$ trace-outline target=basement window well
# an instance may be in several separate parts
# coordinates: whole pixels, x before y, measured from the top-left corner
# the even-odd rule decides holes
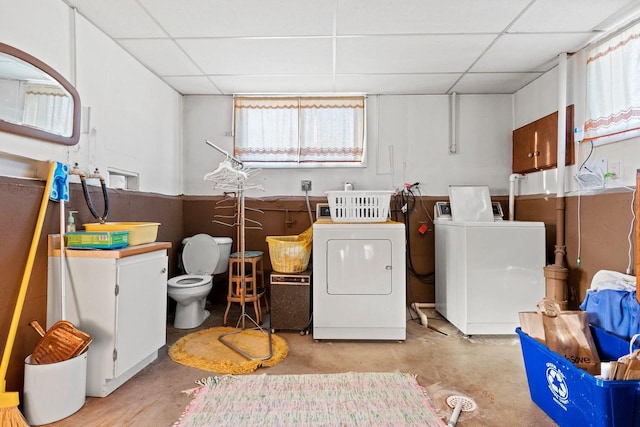
[[[244,162],[260,167],[335,167],[364,166],[366,140],[365,129],[365,96],[327,97],[307,97],[295,96],[271,97],[267,96],[243,97],[234,97],[234,156]]]

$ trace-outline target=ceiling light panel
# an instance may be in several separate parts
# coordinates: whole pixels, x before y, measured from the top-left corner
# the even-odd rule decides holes
[[[530,72],[534,71],[543,72],[548,71],[550,57],[554,58],[562,52],[572,52],[592,37],[587,34],[508,34],[501,36],[469,71],[476,72]]]
[[[249,76],[211,76],[212,81],[226,94],[272,94],[319,93],[329,93],[333,92],[333,80],[331,75],[314,75],[270,76]]]
[[[576,32],[587,32],[592,30],[606,17],[613,14],[628,3],[634,3],[627,0],[537,0],[509,30],[509,32],[555,32],[559,33]]]
[[[276,75],[332,73],[332,40],[328,38],[318,38],[304,39],[182,39],[177,41],[195,61],[206,74],[223,74],[236,75],[240,74],[257,75]]]
[[[187,2],[171,0],[138,0],[169,33],[172,37],[219,37],[274,36],[333,35],[334,8],[333,2],[310,0],[289,1],[285,0],[254,0],[230,1],[191,0]]]
[[[422,73],[463,72],[470,66],[487,47],[495,37],[491,35],[409,36],[342,37],[337,40],[337,73]]]
[[[465,94],[511,94],[533,81],[542,75],[542,73],[466,73],[450,91]]]
[[[352,74],[342,75],[335,76],[335,88],[336,92],[352,92],[374,94],[443,94],[460,76],[460,74],[380,74],[358,75]]]
[[[127,39],[118,41],[119,43],[141,61],[143,64],[152,69],[158,74],[163,76],[172,75],[201,75],[202,73],[182,50],[178,47],[174,41],[167,39]]]
[[[169,76],[162,79],[183,95],[196,95],[200,94],[215,95],[220,95],[223,93],[205,76]]]
[[[526,7],[530,0],[414,0],[405,0],[400,3],[387,0],[372,0],[366,1],[338,0],[337,34],[341,35],[389,33],[393,34],[480,33],[500,33]]]
[[[162,29],[145,11],[135,0],[109,0],[107,3],[103,0],[67,0],[68,3],[78,8],[81,14],[103,31],[113,38],[143,38],[166,37],[167,35]]]

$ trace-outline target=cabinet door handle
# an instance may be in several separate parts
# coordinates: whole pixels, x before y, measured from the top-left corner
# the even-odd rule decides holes
[[[385,268],[387,270],[392,270],[392,266],[390,265],[386,265]]]

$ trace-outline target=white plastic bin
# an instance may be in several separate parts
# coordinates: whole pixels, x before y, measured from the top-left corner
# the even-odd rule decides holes
[[[48,364],[31,364],[31,354],[25,360],[23,410],[26,421],[31,425],[41,425],[51,423],[67,417],[78,411],[84,404],[86,400],[87,358],[86,351],[80,355],[65,361]]]

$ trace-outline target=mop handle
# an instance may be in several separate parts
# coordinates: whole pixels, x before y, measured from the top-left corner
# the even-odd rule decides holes
[[[16,336],[19,322],[22,311],[37,250],[49,200],[56,166],[56,162],[51,162],[48,176],[33,237],[31,245],[16,304],[13,314],[0,366],[0,376],[3,380],[2,388],[4,389],[5,385],[6,376],[13,346]]]
[[[447,425],[447,427],[454,427],[456,424],[463,405],[463,400],[459,399],[455,407],[451,417]]]

